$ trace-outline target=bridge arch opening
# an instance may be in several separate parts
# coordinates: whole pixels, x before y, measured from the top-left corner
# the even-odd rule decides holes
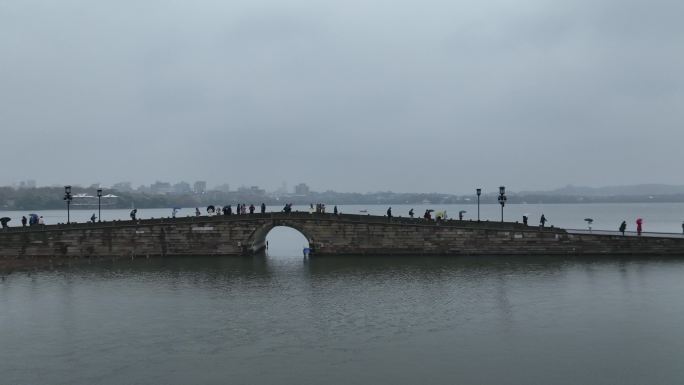
[[[271,228],[265,235],[265,239],[267,247],[266,251],[266,255],[274,257],[303,257],[303,249],[310,247],[310,243],[306,236],[301,231],[289,226],[280,225]]]

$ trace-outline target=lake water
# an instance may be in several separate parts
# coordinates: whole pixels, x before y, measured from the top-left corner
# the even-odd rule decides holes
[[[380,384],[675,384],[684,381],[684,299],[684,258],[457,257],[453,258],[400,257],[301,258],[302,235],[288,228],[275,228],[269,235],[269,256],[252,258],[181,258],[124,260],[38,271],[0,274],[0,384]],[[652,206],[547,205],[542,208],[553,224],[574,223],[589,211],[612,226],[622,215],[641,216],[660,232],[678,224],[683,205]],[[528,204],[524,208],[510,205],[510,213],[534,212]],[[483,212],[495,219],[498,206],[484,208]],[[168,216],[168,210],[149,211],[150,216]],[[47,217],[60,221],[59,213],[43,212]],[[88,218],[92,212],[75,212],[76,218]],[[126,218],[127,210],[106,212]],[[344,206],[343,212],[365,209]],[[387,207],[368,208],[381,214]],[[392,207],[396,216],[406,207]]]

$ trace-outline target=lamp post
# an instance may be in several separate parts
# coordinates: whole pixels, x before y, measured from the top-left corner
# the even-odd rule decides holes
[[[102,188],[98,188],[97,190],[98,202],[98,222],[101,222],[101,202],[102,192]]]
[[[67,224],[71,223],[70,222],[70,203],[72,199],[71,191],[71,187],[70,185],[63,187],[65,188],[65,192],[64,199],[67,203]]]
[[[500,186],[499,189],[499,195],[498,200],[501,206],[501,221],[503,224],[504,220],[503,211],[507,198],[505,195],[505,186]]]
[[[477,188],[476,190],[477,198],[477,213],[478,223],[480,220],[480,198],[482,190],[481,188]]]

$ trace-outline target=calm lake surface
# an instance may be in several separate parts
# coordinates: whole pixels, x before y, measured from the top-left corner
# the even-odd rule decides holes
[[[269,256],[252,258],[180,258],[127,260],[0,275],[0,384],[355,384],[672,384],[684,382],[684,258],[627,258],[499,257],[301,258],[304,237],[292,229],[276,228],[269,235]],[[675,225],[677,204],[666,208],[631,208],[653,225]],[[544,213],[557,223],[572,222],[577,213],[564,217],[545,206]],[[594,207],[616,217],[628,208]],[[669,214],[658,222],[655,215],[659,210]]]

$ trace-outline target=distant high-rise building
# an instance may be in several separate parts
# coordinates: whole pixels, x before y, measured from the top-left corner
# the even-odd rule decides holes
[[[20,181],[18,186],[20,189],[31,188],[35,188],[36,186],[36,181],[34,180],[27,180],[25,181]]]
[[[170,183],[166,182],[160,182],[158,181],[153,184],[150,187],[151,192],[155,194],[166,194],[172,192],[172,188]]]
[[[189,194],[193,191],[189,183],[182,181],[173,185],[173,193],[178,194]]]
[[[309,186],[304,183],[301,183],[295,186],[295,194],[298,195],[308,195],[310,192]]]
[[[242,186],[237,189],[237,192],[244,194],[259,195],[259,196],[264,195],[266,194],[265,190],[260,188],[257,186],[252,186],[248,187],[246,186]]]
[[[226,192],[224,193],[230,192],[230,188],[229,184],[225,183],[227,184],[222,184],[215,187],[214,190],[221,192]]]
[[[194,184],[194,192],[197,194],[203,194],[206,192],[206,188],[207,184],[206,181],[196,181]]]
[[[121,192],[129,192],[134,191],[132,187],[131,182],[118,182],[120,183],[116,183],[111,187],[113,191],[114,190]]]
[[[283,180],[281,187],[276,190],[275,193],[277,194],[284,195],[288,193],[287,187],[287,183],[284,181]]]

